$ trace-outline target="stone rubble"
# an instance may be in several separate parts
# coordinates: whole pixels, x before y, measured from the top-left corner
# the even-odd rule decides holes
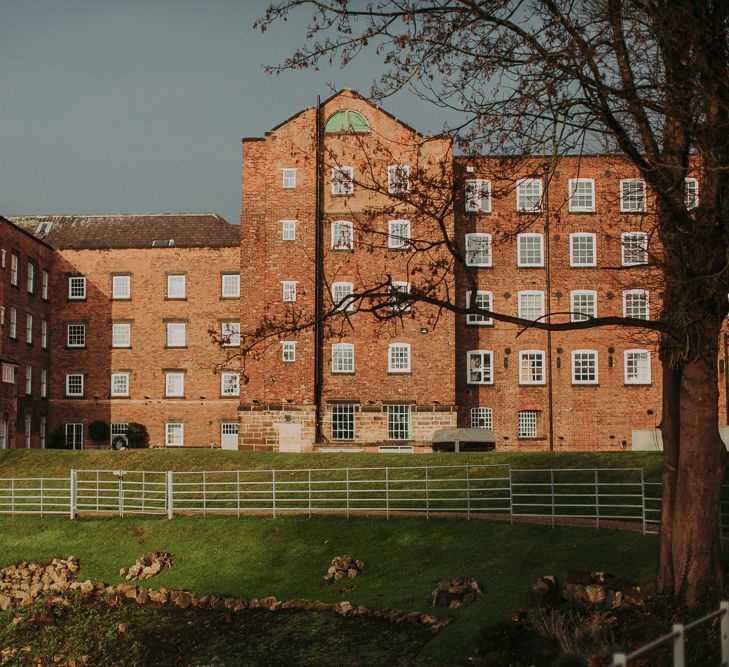
[[[246,599],[229,596],[205,595],[200,596],[188,591],[163,587],[154,589],[125,582],[117,585],[108,585],[102,582],[80,581],[72,580],[79,568],[78,559],[72,556],[66,559],[56,559],[46,564],[31,564],[23,562],[0,569],[0,611],[31,605],[43,593],[64,593],[68,591],[77,591],[81,598],[87,600],[97,596],[112,608],[126,603],[145,605],[150,603],[176,606],[181,609],[198,608],[236,612],[246,609],[260,609],[270,612],[289,610],[324,612],[334,613],[346,617],[367,617],[382,618],[394,623],[411,623],[430,627],[432,634],[437,634],[452,622],[452,617],[427,614],[416,611],[410,612],[389,608],[377,609],[344,601],[330,603],[302,598],[287,600],[279,600],[274,596]],[[50,604],[68,605],[68,601],[58,594],[45,600]],[[129,630],[129,624],[121,624],[119,628],[120,634]],[[360,572],[365,563],[352,560]],[[49,621],[40,615],[37,619],[38,624]]]
[[[482,590],[478,581],[474,578],[465,578],[456,576],[449,581],[441,581],[437,582],[436,587],[432,594],[432,599],[431,603],[433,607],[446,607],[454,609],[460,608],[474,602],[478,596],[482,594]]]
[[[332,560],[326,574],[323,579],[324,584],[328,585],[346,578],[352,579],[357,577],[365,567],[365,563],[361,560],[354,559],[350,554],[343,556],[335,556]]]
[[[162,570],[171,568],[172,564],[172,554],[165,552],[157,552],[153,551],[137,559],[135,564],[128,568],[121,568],[118,574],[128,580],[146,580],[160,573]]]

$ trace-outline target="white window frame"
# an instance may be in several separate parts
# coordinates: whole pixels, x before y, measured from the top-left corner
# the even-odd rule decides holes
[[[570,293],[570,320],[573,322],[585,321],[589,319],[597,317],[597,291],[593,290],[572,290]],[[592,297],[593,309],[592,313],[586,314],[581,314],[583,311],[578,310],[578,305],[576,302],[578,298],[585,296]]]
[[[83,373],[70,373],[66,375],[66,397],[84,397],[84,391],[85,379]],[[75,391],[71,391],[73,384]],[[78,380],[80,377],[80,383]]]
[[[541,213],[543,208],[542,200],[543,194],[543,181],[539,178],[525,178],[517,181],[516,186],[516,209],[517,213]],[[534,197],[534,193],[524,193],[522,189],[538,185],[538,202],[535,207],[527,208],[523,205],[528,197]]]
[[[687,210],[693,210],[699,206],[699,184],[698,179],[691,177],[687,177],[685,180],[685,195],[684,197]]]
[[[297,299],[297,285],[298,281],[284,280],[286,281],[281,281],[282,289],[282,303],[295,303]]]
[[[41,273],[42,283],[41,282],[42,287],[41,294],[43,300],[48,300],[49,290],[49,273],[47,270],[43,269]]]
[[[412,439],[412,405],[396,404],[387,404],[387,411],[388,440],[403,441],[407,441]]]
[[[165,422],[165,447],[184,447],[184,422]]]
[[[33,294],[35,289],[35,265],[33,261],[28,261],[27,266],[26,287],[26,291],[31,294]]]
[[[350,312],[354,310],[354,300],[346,298],[352,295],[354,291],[353,283],[345,281],[338,281],[331,284],[331,290],[332,304],[336,311],[343,311]],[[345,291],[345,295],[338,296],[337,291]]]
[[[33,340],[33,317],[32,313],[26,313],[26,343],[32,344]]]
[[[334,343],[331,347],[331,372],[337,374],[350,374],[355,372],[354,344],[350,343]]]
[[[621,260],[622,266],[640,266],[648,264],[648,238],[647,233],[638,231],[624,232],[621,235]],[[633,245],[638,238],[642,239],[643,247],[641,248],[643,255],[643,261],[631,261],[630,257],[630,253],[636,254],[636,249]]]
[[[466,352],[466,374],[467,384],[482,385],[492,385],[494,382],[494,374],[493,351],[482,349],[470,350]],[[472,359],[479,359],[479,367],[474,368],[472,364]],[[474,379],[473,372],[480,373],[480,379]],[[486,359],[488,359],[488,364],[484,364]]]
[[[110,393],[111,397],[129,397],[130,393],[130,372],[116,372],[111,374],[111,378]]]
[[[127,322],[112,322],[112,348],[131,348],[131,323]],[[119,344],[119,340],[126,340],[126,344]],[[121,332],[126,328],[126,333],[122,336]]]
[[[10,364],[2,364],[2,382],[9,384],[16,384],[16,370],[17,366]]]
[[[404,219],[388,220],[388,248],[392,249],[401,250],[410,248],[411,232],[411,224],[409,220]]]
[[[403,281],[390,281],[391,293],[391,300],[394,302],[390,309],[395,312],[402,313],[410,312],[411,305],[408,301],[398,303],[396,295],[398,293],[409,295],[411,286],[409,282]]]
[[[641,319],[650,320],[650,307],[649,294],[648,290],[642,289],[633,289],[629,290],[624,290],[622,295],[623,305],[623,317],[635,317],[635,315],[628,315],[628,301],[630,297],[640,295],[644,296],[645,302],[645,318],[639,317],[636,319]]]
[[[167,371],[165,374],[165,398],[184,398],[185,394],[185,373],[181,371]]]
[[[331,173],[331,194],[337,196],[348,196],[354,194],[354,169],[350,166],[341,166],[332,168]]]
[[[187,346],[186,337],[186,322],[166,322],[166,348],[183,348]]]
[[[408,343],[392,343],[388,345],[388,373],[393,374],[405,374],[411,372],[411,345]],[[401,351],[405,353],[402,358],[405,360],[405,364],[401,366],[398,363]]]
[[[642,213],[647,211],[647,193],[646,184],[643,179],[621,179],[620,184],[620,212],[625,213]],[[626,198],[628,194],[626,191],[626,187],[632,183],[638,183],[642,184],[642,208],[638,205],[629,205]]]
[[[571,352],[572,385],[597,385],[599,382],[599,358],[597,350],[587,349],[578,349]],[[578,355],[588,355],[593,359],[594,367],[594,379],[578,379],[576,374],[577,366],[576,359]]]
[[[229,272],[221,274],[221,298],[228,299],[235,299],[240,298],[240,274]]]
[[[24,418],[24,440],[25,448],[29,449],[31,447],[32,429],[32,414],[26,414]]]
[[[69,348],[82,348],[86,347],[86,325],[82,323],[71,323],[67,325],[67,337],[66,346]]]
[[[47,380],[48,372],[46,368],[42,368],[40,378],[40,398],[47,398],[47,389],[48,385]]]
[[[240,347],[241,343],[241,324],[237,321],[226,321],[221,323],[221,339],[223,347]]]
[[[298,220],[288,219],[280,220],[281,226],[282,241],[295,241],[296,239],[297,224]]]
[[[626,349],[624,352],[624,383],[627,385],[652,385],[651,354],[650,350],[637,348],[635,349]],[[631,355],[645,355],[647,361],[644,374],[637,373],[635,377],[629,377],[629,367],[628,360]],[[639,371],[642,369],[635,363],[635,368]]]
[[[486,290],[477,290],[475,294],[476,298],[476,307],[491,311],[493,310],[493,292]],[[474,314],[468,314],[466,317],[466,325],[485,326],[489,326],[493,325],[493,319],[484,315]],[[470,309],[471,303],[472,291],[466,291],[466,307]],[[484,299],[488,301],[488,305],[482,305],[477,302],[484,300]]]
[[[68,300],[85,300],[87,292],[87,283],[86,276],[69,276],[68,283]]]
[[[26,364],[25,379],[25,392],[28,397],[32,395],[32,364]]]
[[[166,296],[168,300],[181,300],[186,299],[186,274],[182,273],[167,274],[167,292]]]
[[[536,410],[519,410],[517,414],[518,426],[517,437],[526,439],[539,437],[539,415],[540,411]],[[526,432],[525,429],[527,415],[529,419],[529,426],[533,425],[533,431]]]
[[[518,363],[519,385],[546,385],[546,355],[544,350],[529,349],[531,350],[521,350],[518,354]],[[541,360],[541,378],[535,379],[529,376],[536,375],[534,371],[535,367],[531,365],[533,361],[530,357],[535,357]]]
[[[471,429],[475,428],[487,430],[493,430],[493,409],[489,407],[483,407],[480,406],[471,408],[470,414],[471,420]]]
[[[597,257],[596,234],[584,232],[570,233],[570,267],[574,268],[597,267]],[[590,261],[576,261],[580,258],[575,254],[577,240],[590,239],[592,251],[592,257]]]
[[[117,300],[127,300],[131,299],[131,276],[127,274],[112,275],[112,299]]]
[[[357,405],[354,403],[335,403],[331,405],[331,434],[332,440],[345,441],[351,441],[355,440],[356,434],[356,417]]]
[[[295,363],[296,359],[296,341],[282,341],[282,363]]]
[[[39,422],[39,433],[40,445],[41,449],[45,449],[46,447],[47,418],[45,416],[41,416]]]
[[[11,285],[15,286],[19,286],[19,257],[16,253],[11,253],[10,272],[10,281]]]
[[[594,179],[584,178],[569,179],[568,186],[568,190],[569,202],[568,207],[570,212],[577,213],[590,213],[595,212],[595,183]],[[589,196],[591,200],[591,204],[576,203],[576,197],[585,198]],[[589,195],[586,193],[577,193],[579,186],[589,185]]]
[[[409,165],[389,165],[387,168],[387,188],[389,194],[404,194],[410,191],[410,183],[409,181],[410,169]]]
[[[469,179],[465,181],[465,195],[464,200],[465,211],[469,213],[492,213],[491,181],[486,179]]]
[[[332,250],[345,251],[350,251],[354,249],[354,231],[352,222],[344,220],[338,220],[332,222],[330,226],[330,246]]]
[[[84,442],[84,432],[83,423],[65,423],[65,434],[66,446],[74,450],[82,450]]]
[[[17,338],[17,309],[11,305],[9,308],[9,337],[15,339]]]
[[[467,267],[483,267],[488,268],[492,267],[493,259],[493,250],[492,235],[488,233],[467,233],[465,236],[464,246],[465,252],[465,262]]]
[[[297,168],[281,168],[282,176],[282,189],[295,189],[297,185]]]
[[[546,313],[545,304],[545,293],[540,290],[523,290],[518,292],[517,296],[518,314],[519,318],[535,321],[543,319]],[[536,297],[540,307],[540,315],[537,317],[530,317],[526,306],[523,302],[531,297]]]
[[[236,372],[225,371],[221,373],[221,396],[226,397],[236,397],[240,395],[240,374]]]
[[[43,319],[41,322],[41,349],[48,349],[48,320]]]
[[[521,233],[517,235],[517,267],[534,268],[544,267],[544,235],[541,233]],[[528,241],[539,239],[540,259],[538,262],[532,261],[526,261],[522,259],[522,244]]]

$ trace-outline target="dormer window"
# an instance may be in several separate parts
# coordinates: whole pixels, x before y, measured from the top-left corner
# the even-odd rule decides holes
[[[327,121],[325,125],[325,133],[370,133],[370,128],[369,123],[361,113],[353,110],[343,110],[334,113]]]

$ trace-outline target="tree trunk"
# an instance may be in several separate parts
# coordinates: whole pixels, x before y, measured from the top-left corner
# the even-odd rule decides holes
[[[712,334],[715,344],[708,343],[698,358],[685,362],[681,373],[679,421],[679,464],[675,481],[675,493],[669,533],[671,545],[674,591],[681,594],[687,604],[697,604],[710,586],[723,587],[723,575],[720,562],[719,525],[720,498],[725,469],[726,450],[718,431],[718,385],[717,360],[719,326],[714,331],[704,332],[706,342]],[[659,570],[664,576],[668,569],[662,564]],[[663,544],[660,555],[664,556]]]
[[[661,591],[674,592],[673,546],[672,547],[677,475],[679,460],[680,426],[680,402],[681,368],[672,369],[667,361],[663,359],[662,386],[662,416],[660,427],[662,433],[663,451],[662,495],[658,573],[658,584]]]

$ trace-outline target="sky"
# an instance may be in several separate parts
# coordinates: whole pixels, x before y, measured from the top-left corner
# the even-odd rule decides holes
[[[263,72],[262,64],[276,64],[303,42],[308,14],[299,14],[263,34],[252,29],[253,22],[266,9],[266,0],[0,0],[0,214],[187,212],[216,212],[237,225],[240,215],[241,137],[258,136],[299,110],[331,95],[331,88],[352,88],[365,94],[382,66],[373,53],[343,69],[337,67],[272,76]],[[385,102],[384,108],[424,133],[440,132],[446,120],[441,111],[404,93]]]

